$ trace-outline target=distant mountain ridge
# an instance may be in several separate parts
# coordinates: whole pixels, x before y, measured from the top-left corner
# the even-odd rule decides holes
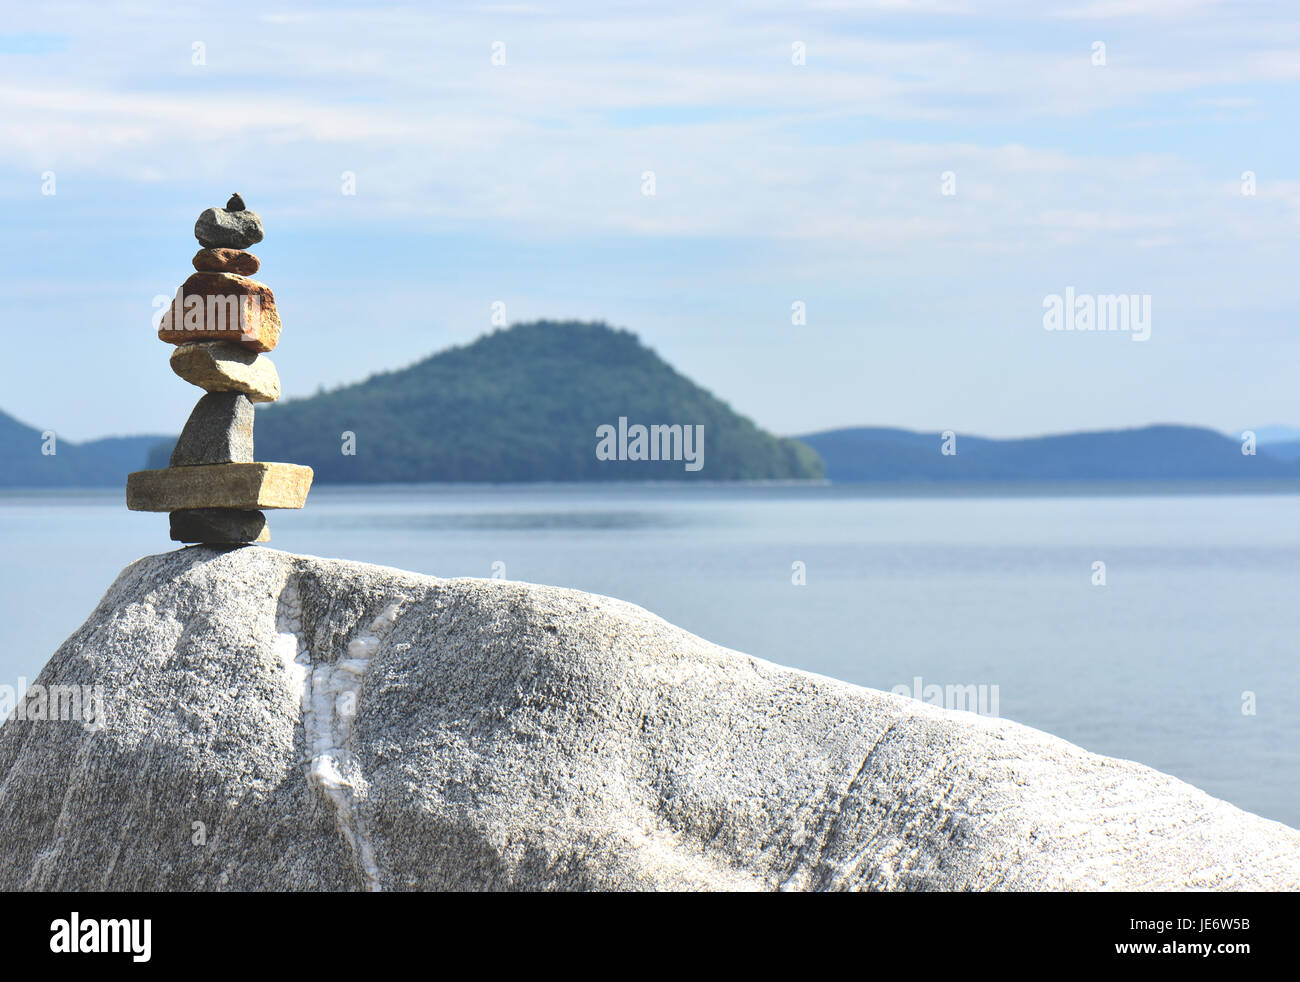
[[[1169,425],[1012,439],[993,439],[956,432],[956,455],[942,455],[942,434],[883,427],[841,428],[785,440],[771,435],[668,365],[630,332],[598,323],[540,321],[500,330],[402,368],[321,394],[258,409],[255,434],[256,459],[307,463],[315,469],[317,483],[394,483],[428,481],[526,482],[530,481],[816,479],[824,476],[835,482],[961,482],[1131,480],[1236,480],[1300,478],[1300,442],[1287,442],[1288,427],[1261,427],[1257,455],[1243,456],[1239,439],[1201,427]],[[115,437],[78,444],[59,439],[55,456],[42,455],[42,431],[0,413],[0,487],[122,486],[129,471],[167,465],[174,436]],[[637,425],[703,427],[703,453],[697,470],[686,460],[605,460],[596,452],[604,426],[616,430],[625,449]]]
[[[1265,453],[1272,458],[1293,462],[1300,462],[1300,440],[1274,443],[1260,444],[1260,452]]]
[[[161,435],[114,437],[78,443],[59,438],[55,430],[53,442],[45,440],[46,430],[36,429],[0,411],[0,488],[101,487],[124,485],[127,473],[143,468],[151,448],[172,437]]]
[[[996,439],[954,433],[955,455],[942,454],[944,439],[941,433],[925,433],[893,428],[858,427],[819,432],[798,438],[822,455],[831,482],[919,481],[926,482],[1143,480],[1235,480],[1300,478],[1300,461],[1273,454],[1272,447],[1261,446],[1255,455],[1242,455],[1240,442],[1208,428],[1172,425],[1155,425],[1133,429],[1086,432],[1028,438]]]

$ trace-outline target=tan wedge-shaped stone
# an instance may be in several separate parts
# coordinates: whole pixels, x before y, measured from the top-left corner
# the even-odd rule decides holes
[[[170,358],[171,368],[179,377],[209,392],[238,392],[244,394],[254,403],[273,402],[279,398],[281,391],[280,381],[275,366],[269,358],[230,342],[185,343],[177,347]]]
[[[131,473],[127,481],[127,505],[129,510],[163,512],[192,509],[219,508],[246,510],[303,508],[314,474],[310,467],[286,463],[253,462],[200,465],[143,471]]]

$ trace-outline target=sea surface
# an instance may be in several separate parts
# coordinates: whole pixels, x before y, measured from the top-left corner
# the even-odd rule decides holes
[[[1170,493],[1164,489],[1056,488],[1033,494],[1010,489],[877,489],[858,485],[644,485],[418,486],[314,489],[304,512],[270,512],[274,548],[376,563],[442,576],[491,576],[571,587],[632,601],[707,639],[766,659],[870,687],[984,686],[985,708],[1103,754],[1140,761],[1261,815],[1300,826],[1300,494]],[[34,678],[53,650],[86,619],[122,566],[143,555],[170,550],[166,516],[127,513],[121,491],[0,492],[0,685]]]

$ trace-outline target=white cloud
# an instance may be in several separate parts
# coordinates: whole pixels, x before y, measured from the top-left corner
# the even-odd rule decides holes
[[[518,6],[274,6],[234,2],[213,10],[145,3],[112,10],[90,3],[14,10],[6,32],[67,30],[68,46],[0,62],[0,197],[30,201],[46,168],[58,171],[60,224],[0,276],[12,297],[38,282],[43,314],[73,327],[105,319],[67,281],[123,279],[120,269],[55,269],[61,244],[116,241],[125,208],[240,189],[276,232],[289,223],[337,249],[273,267],[272,281],[333,344],[309,345],[293,332],[300,382],[386,367],[482,329],[489,300],[507,294],[513,315],[601,314],[668,341],[672,355],[745,405],[765,403],[747,378],[765,372],[775,387],[789,374],[786,361],[737,360],[724,340],[781,330],[791,296],[807,296],[817,318],[805,365],[832,382],[768,423],[797,430],[813,417],[853,422],[867,335],[898,363],[946,362],[925,379],[880,380],[917,421],[951,394],[968,391],[967,365],[1001,377],[1007,330],[1017,337],[1019,369],[1047,390],[1081,385],[1073,357],[1043,364],[1036,299],[1069,283],[1101,292],[1152,291],[1160,297],[1159,351],[1170,339],[1258,329],[1281,336],[1300,202],[1300,185],[1265,140],[1293,124],[1298,16],[1282,5],[1142,5],[1136,19],[1090,3],[1063,20],[1031,2],[969,2],[717,6],[576,4],[554,11]],[[386,279],[385,256],[349,254],[350,234],[381,252],[388,228],[403,259],[469,229],[476,259],[439,253],[447,296],[432,309],[409,266]],[[382,340],[341,361],[349,317],[369,315],[369,297],[349,307],[317,292],[357,269],[384,294]],[[120,321],[171,282],[171,246],[154,245],[152,261],[131,257],[143,283],[126,291]],[[1211,366],[1192,382],[1169,381],[1199,414],[1204,392],[1239,409],[1254,391],[1216,390]],[[187,235],[188,204],[152,217],[140,236]],[[1212,116],[1241,126],[1238,145],[1196,128]],[[583,265],[607,241],[624,251],[595,273]],[[97,358],[113,357],[109,334],[85,329]],[[1116,420],[1139,418],[1144,402],[1106,404]],[[555,265],[528,282],[530,248]],[[1258,171],[1258,195],[1242,197],[1238,175]],[[355,171],[359,195],[340,197],[340,173]],[[77,190],[89,184],[113,198],[100,209]],[[1090,44],[1105,38],[1108,65],[1091,66]],[[640,194],[642,171],[656,171],[657,196]],[[807,43],[808,65],[790,64],[793,41]],[[24,399],[60,398],[54,388],[31,385]],[[205,42],[207,64],[190,64],[193,41]],[[490,64],[495,40],[505,41],[507,65]],[[940,194],[943,173],[955,173],[957,195]],[[31,313],[28,303],[9,311],[13,324]],[[284,239],[268,235],[267,262]],[[1127,388],[1146,392],[1135,368]]]
[[[505,6],[432,10],[399,6],[265,11],[233,3],[208,20],[169,7],[140,4],[122,17],[95,6],[63,5],[79,25],[71,50],[46,57],[43,72],[0,64],[0,166],[151,183],[215,181],[234,171],[290,211],[307,216],[337,194],[340,171],[355,170],[369,215],[500,221],[521,234],[581,235],[609,231],[651,235],[828,239],[886,250],[936,237],[975,248],[1041,231],[1050,245],[1059,233],[1193,239],[1224,223],[1223,208],[1191,161],[1127,154],[1075,155],[1032,145],[956,143],[924,134],[939,124],[1020,126],[1031,141],[1038,123],[1074,117],[1083,128],[1100,112],[1171,93],[1296,78],[1300,63],[1291,52],[1204,43],[1197,49],[1112,44],[1110,65],[1097,70],[1088,63],[1088,35],[1080,35],[1077,50],[1005,44],[996,29],[940,38],[846,29],[837,7],[787,22],[781,8],[760,5],[731,12],[635,5],[614,18],[601,6],[557,15]],[[1201,27],[1213,4],[1141,4],[1152,17],[1182,8]],[[960,191],[953,201],[938,195],[939,173],[957,171]],[[641,171],[656,170],[660,193],[650,200],[638,193]],[[788,64],[792,37],[808,42],[809,66]],[[205,40],[207,65],[190,65],[190,39]],[[506,42],[507,65],[489,62],[494,39]],[[994,11],[1029,18],[1036,7],[1003,4]],[[875,135],[893,126],[915,130],[912,140]],[[1242,96],[1199,97],[1221,107]],[[701,123],[690,115],[702,108],[718,119]],[[1260,220],[1291,222],[1284,210]],[[631,125],[646,112],[656,125]]]

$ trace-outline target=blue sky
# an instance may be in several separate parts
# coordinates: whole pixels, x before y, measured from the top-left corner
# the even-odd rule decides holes
[[[290,397],[400,366],[489,330],[493,302],[504,301],[509,320],[595,318],[632,329],[676,367],[780,434],[866,423],[1004,436],[1175,421],[1228,429],[1300,421],[1295,274],[1300,256],[1300,7],[1290,3],[1138,2],[896,2],[753,4],[384,4],[42,4],[8,10],[0,38],[0,310],[9,357],[0,360],[0,409],[71,439],[180,428],[194,400],[193,389],[173,376],[150,325],[154,296],[171,293],[188,274],[196,214],[239,190],[264,219],[268,237],[256,250],[286,325],[275,359]],[[1150,294],[1152,337],[1044,332],[1042,298],[1070,287],[1088,294]],[[806,303],[807,324],[791,324],[793,302]],[[1256,194],[1242,195],[1242,172],[1255,173]],[[941,195],[942,173],[955,174],[956,194]],[[343,195],[343,172],[355,173],[356,195]],[[655,172],[655,195],[642,194],[644,171]]]

